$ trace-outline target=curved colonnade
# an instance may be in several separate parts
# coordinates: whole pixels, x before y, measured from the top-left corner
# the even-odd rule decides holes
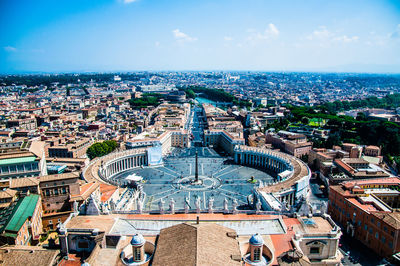
[[[91,181],[93,178],[101,182],[109,183],[115,185],[115,180],[113,180],[113,176],[121,172],[143,166],[147,166],[148,162],[147,149],[139,148],[135,149],[131,149],[123,151],[117,152],[112,153],[96,159],[91,162],[82,172],[83,178],[87,181]]]
[[[293,205],[299,200],[306,197],[308,192],[309,180],[311,173],[307,165],[295,157],[281,152],[242,145],[236,145],[234,149],[234,155],[235,163],[242,165],[257,167],[276,173],[276,181],[271,183],[259,184],[259,187],[254,191],[256,197],[261,201],[262,209],[267,210],[283,211],[285,207],[282,207],[283,202],[287,208]],[[137,148],[110,154],[94,160],[91,163],[83,172],[83,177],[87,180],[91,174],[97,180],[115,185],[117,181],[112,179],[118,173],[134,168],[148,165],[148,156],[146,148]]]
[[[273,172],[276,173],[276,181],[272,183],[262,184],[256,189],[255,194],[260,199],[264,210],[273,210],[282,211],[298,202],[301,198],[306,198],[309,188],[309,180],[311,176],[311,172],[306,164],[296,157],[280,152],[254,147],[241,145],[235,147],[235,162],[242,165],[246,165],[264,168]]]

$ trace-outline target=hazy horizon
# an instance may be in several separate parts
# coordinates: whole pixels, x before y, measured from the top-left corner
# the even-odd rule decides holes
[[[0,2],[0,23],[2,30],[0,37],[0,74],[83,72],[175,71],[241,71],[286,72],[400,73],[400,1],[382,0],[329,1],[311,0],[306,2],[294,0],[277,1],[257,0],[252,1],[236,0],[204,1],[164,0],[133,0],[59,1],[41,0],[35,1],[18,0]]]

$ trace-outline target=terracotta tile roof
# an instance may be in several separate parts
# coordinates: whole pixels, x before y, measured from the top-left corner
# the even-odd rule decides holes
[[[33,153],[28,151],[19,151],[21,150],[14,152],[10,152],[2,154],[0,154],[0,160],[6,159],[19,158],[26,157],[30,157],[32,156],[36,157],[37,156]]]
[[[13,198],[17,193],[17,191],[16,190],[8,189],[4,191],[0,191],[0,199],[11,198]]]
[[[46,182],[60,180],[70,179],[79,178],[80,175],[79,172],[69,172],[71,173],[56,174],[52,175],[48,175],[40,177],[40,182]]]
[[[38,178],[28,177],[24,178],[11,179],[9,187],[12,188],[18,188],[25,187],[38,186],[40,181],[39,180]]]
[[[70,202],[77,201],[81,201],[86,200],[98,187],[99,189],[99,184],[95,182],[91,182],[80,186],[80,194],[78,195],[71,195],[71,197]]]
[[[385,213],[383,212],[375,212],[377,213],[373,213],[373,215],[387,224],[393,227],[394,229],[399,230],[400,228],[400,212]]]
[[[110,185],[106,184],[100,184],[101,201],[104,202],[108,200],[118,188],[115,186]]]
[[[50,265],[48,266],[54,265],[56,257],[60,251],[56,250],[52,250],[44,249],[40,247],[28,246],[15,246],[11,247],[4,247],[0,249],[1,265],[5,266],[26,265],[44,265],[42,266]]]
[[[335,159],[335,161],[334,162],[343,169],[351,174],[354,174],[354,169],[350,166],[341,160],[339,159]]]
[[[380,178],[368,179],[353,181],[357,185],[373,185],[371,184],[380,185],[400,185],[400,178],[396,177],[388,177],[386,178]]]
[[[364,204],[360,202],[355,198],[350,198],[345,200],[351,203],[361,209],[368,212],[369,213],[373,212],[377,212],[379,210],[377,209],[376,209],[374,205],[370,204]]]
[[[300,226],[300,223],[298,219],[294,218],[288,218],[284,220],[285,224],[288,228],[287,233],[285,234],[276,234],[270,235],[275,250],[274,253],[276,255],[282,254],[282,253],[287,251],[293,249],[292,238],[294,237],[295,231],[293,228],[296,226],[296,227]],[[275,256],[273,265],[277,265],[277,257]]]
[[[228,232],[235,232],[235,231],[219,225],[211,223],[189,224],[183,223],[168,228],[162,229],[159,236],[156,250],[153,261],[153,266],[162,265],[175,265],[173,266],[183,265],[241,265],[241,263],[232,259],[232,255],[241,257],[238,241],[234,238],[227,236]]]

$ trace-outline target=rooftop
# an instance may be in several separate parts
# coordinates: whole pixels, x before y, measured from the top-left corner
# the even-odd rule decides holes
[[[55,259],[59,252],[58,250],[52,250],[44,249],[40,247],[30,246],[12,246],[0,248],[1,265],[5,266],[26,265],[53,265]]]
[[[241,261],[233,260],[235,256],[240,258],[241,254],[238,242],[235,238],[228,236],[228,233],[235,233],[235,231],[217,224],[209,223],[191,224],[183,223],[161,230],[157,244],[157,249],[153,261],[153,265],[241,265]]]
[[[40,181],[38,178],[28,177],[24,178],[14,178],[9,181],[10,182],[9,187],[12,188],[17,188],[34,186],[38,186]]]
[[[27,219],[32,216],[35,210],[37,204],[39,200],[39,195],[36,195],[32,194],[28,196],[27,196],[22,199],[21,198],[15,207],[5,226],[5,231],[18,232]]]
[[[80,176],[79,172],[72,172],[68,173],[64,173],[60,174],[48,175],[40,177],[40,182],[45,182],[61,180],[70,179],[79,178]]]

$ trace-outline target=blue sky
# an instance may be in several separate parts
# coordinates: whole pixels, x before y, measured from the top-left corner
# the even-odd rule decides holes
[[[0,0],[0,73],[14,73],[42,71],[48,72],[105,71],[168,70],[250,70],[273,71],[319,71],[400,72],[400,1],[370,0],[200,0],[39,0],[32,1],[11,0]]]

